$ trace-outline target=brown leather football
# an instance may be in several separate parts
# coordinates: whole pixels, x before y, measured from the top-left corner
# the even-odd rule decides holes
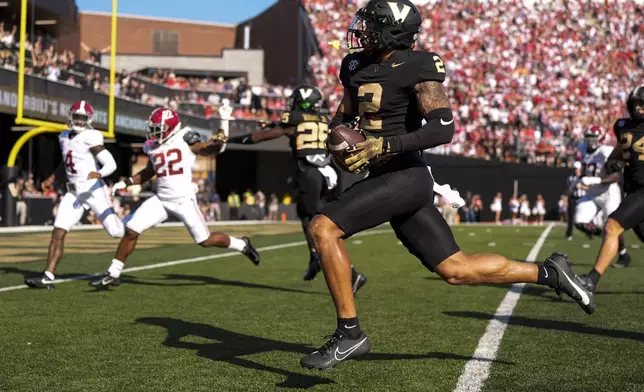
[[[353,154],[353,149],[355,145],[366,140],[366,138],[362,133],[355,129],[350,128],[344,125],[339,125],[330,132],[327,139],[327,147],[331,155],[332,160],[337,167],[344,171],[349,172],[347,165],[344,163],[345,159]],[[364,171],[366,167],[359,171]]]

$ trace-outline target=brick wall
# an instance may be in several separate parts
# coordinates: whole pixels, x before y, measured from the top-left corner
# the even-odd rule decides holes
[[[235,41],[235,27],[231,25],[219,24],[198,23],[158,18],[150,18],[120,15],[118,21],[117,52],[126,54],[161,54],[153,51],[153,34],[154,30],[178,33],[178,55],[187,55],[220,56],[223,48],[233,48]],[[80,16],[80,40],[91,48],[103,49],[110,44],[111,18],[110,13],[82,12]],[[80,49],[81,59],[89,57],[87,53]]]

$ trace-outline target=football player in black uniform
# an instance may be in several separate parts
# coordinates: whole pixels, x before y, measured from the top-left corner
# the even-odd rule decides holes
[[[279,124],[270,123],[262,125],[264,131],[229,138],[228,143],[251,144],[274,139],[284,135],[288,136],[293,155],[296,161],[296,186],[298,191],[296,200],[297,212],[302,224],[310,251],[310,258],[309,265],[304,275],[304,280],[313,280],[320,270],[320,263],[311,238],[307,229],[311,220],[316,213],[320,211],[325,202],[329,197],[332,189],[336,187],[338,178],[336,171],[330,164],[330,160],[326,153],[326,141],[329,127],[327,116],[318,113],[323,97],[319,89],[310,85],[302,85],[295,88],[290,98],[290,111],[284,113]],[[366,283],[367,278],[361,274],[352,266],[352,289],[354,293]]]
[[[634,89],[630,94],[627,101],[628,118],[619,119],[614,126],[614,132],[620,143],[614,148],[606,163],[609,174],[601,179],[602,183],[608,183],[618,180],[623,169],[624,173],[624,189],[626,196],[621,202],[618,208],[609,217],[604,229],[603,241],[593,269],[587,274],[579,277],[586,288],[594,293],[599,280],[613,260],[618,250],[620,236],[626,231],[632,229],[640,240],[644,242],[644,84]]]
[[[309,228],[319,255],[326,280],[337,310],[337,329],[330,339],[319,349],[301,359],[301,365],[308,368],[327,369],[345,360],[366,354],[370,348],[369,339],[360,326],[351,289],[350,263],[344,240],[354,234],[389,221],[395,233],[405,247],[430,270],[435,272],[450,284],[505,283],[527,282],[550,286],[574,299],[588,313],[593,312],[592,294],[574,282],[575,275],[570,268],[566,255],[554,253],[542,265],[512,261],[500,255],[488,254],[465,255],[459,248],[448,225],[432,202],[432,179],[420,151],[450,142],[453,136],[454,128],[451,106],[442,86],[446,73],[445,65],[438,54],[412,50],[421,24],[420,13],[410,0],[371,0],[358,11],[348,31],[348,44],[351,52],[342,62],[340,78],[344,88],[344,96],[330,127],[335,127],[359,115],[361,119],[359,126],[368,137],[366,141],[355,146],[357,151],[344,161],[352,171],[369,165],[369,177],[352,186],[323,208],[321,213],[315,216]]]

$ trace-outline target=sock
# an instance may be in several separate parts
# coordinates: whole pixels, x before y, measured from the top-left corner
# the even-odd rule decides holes
[[[44,274],[46,277],[52,280],[55,280],[55,275],[52,273],[48,271],[45,271]]]
[[[538,273],[537,284],[542,285],[546,285],[552,287],[556,286],[558,282],[558,275],[556,269],[552,267],[543,265],[542,263],[537,264],[538,268]]]
[[[597,285],[601,277],[601,274],[594,268],[593,268],[588,275],[590,279],[593,283],[595,285]]]
[[[230,240],[228,248],[236,250],[240,252],[243,252],[246,246],[246,242],[242,239],[231,236],[229,236],[229,240]]]
[[[618,246],[619,251],[619,255],[624,255],[627,251],[625,247],[625,241],[623,235],[621,235],[618,237],[619,241],[619,248]]]
[[[116,278],[120,277],[122,270],[124,266],[124,263],[116,259],[113,259],[111,264],[107,271],[109,275],[115,278]]]
[[[359,321],[357,317],[353,318],[337,318],[337,329],[345,335],[351,339],[356,339],[360,336],[361,332]]]

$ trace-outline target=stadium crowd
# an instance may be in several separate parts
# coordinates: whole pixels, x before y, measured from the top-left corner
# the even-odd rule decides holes
[[[117,74],[115,89],[117,97],[136,101],[156,106],[166,106],[187,114],[208,118],[216,114],[223,99],[229,99],[235,108],[234,118],[266,120],[264,119],[278,120],[287,103],[287,99],[292,90],[288,87],[266,84],[259,86],[249,86],[243,78],[226,79],[222,78],[177,76],[169,71],[156,70],[151,75],[120,70]],[[81,48],[89,54],[85,61],[78,61],[73,52],[68,50],[59,53],[56,48],[56,41],[43,31],[27,40],[27,49],[26,73],[73,86],[91,89],[105,94],[109,93],[109,78],[107,70],[101,66],[102,56],[109,52],[109,47],[100,49],[91,48],[81,42]],[[4,23],[0,23],[0,64],[6,69],[17,70],[19,44],[17,38],[17,27],[6,28]],[[146,89],[146,82],[166,87],[164,95],[154,95]]]
[[[644,80],[644,34],[639,22],[644,16],[644,8],[632,1],[606,3],[577,0],[555,0],[547,2],[518,1],[468,2],[429,1],[419,7],[425,19],[418,40],[418,48],[439,53],[447,66],[448,77],[445,84],[454,106],[457,133],[451,144],[432,149],[433,153],[569,167],[578,156],[584,130],[593,123],[608,128],[622,113],[624,100],[632,86]],[[229,99],[235,106],[235,118],[277,120],[287,104],[292,87],[271,85],[249,86],[243,78],[233,79],[178,76],[168,70],[154,70],[146,74],[122,71],[117,76],[116,92],[118,97],[171,108],[189,114],[208,118],[215,115],[223,99]],[[344,52],[336,43],[343,42],[352,16],[366,0],[303,0],[322,50],[322,55],[310,58],[309,65],[318,85],[328,99],[330,108],[335,108],[343,92],[337,77]],[[109,80],[100,64],[102,56],[110,47],[99,50],[80,45],[90,55],[81,68],[72,51],[56,52],[55,42],[42,33],[28,42],[27,72],[52,80],[105,93],[109,92]],[[17,66],[16,28],[0,24],[0,61],[5,68],[15,70]],[[162,96],[149,94],[146,83],[166,87],[169,94]]]
[[[544,2],[522,1],[500,1],[480,2],[430,1],[419,7],[424,19],[418,41],[418,48],[439,53],[447,67],[448,76],[446,85],[453,103],[458,133],[450,145],[435,149],[436,153],[554,165],[572,164],[584,132],[590,124],[598,124],[608,129],[622,113],[625,99],[629,91],[644,79],[644,33],[641,25],[644,9],[633,1],[601,2],[555,0]],[[347,52],[332,42],[345,42],[346,30],[356,9],[365,2],[357,0],[303,0],[322,49],[322,55],[310,58],[310,65],[322,90],[329,98],[331,107],[337,104],[343,91],[337,80],[342,58]]]

